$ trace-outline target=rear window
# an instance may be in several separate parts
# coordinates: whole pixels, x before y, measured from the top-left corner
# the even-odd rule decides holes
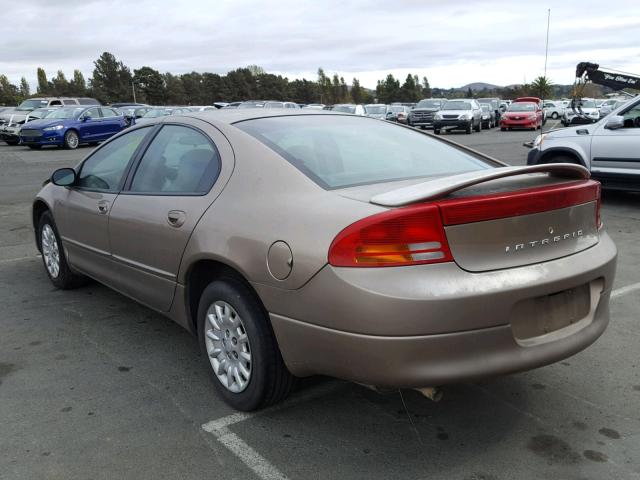
[[[274,117],[250,120],[236,123],[236,127],[251,135],[275,151],[323,188],[329,189],[414,178],[454,174],[493,167],[489,163],[445,143],[414,130],[384,122],[366,118],[326,115],[304,116]]]

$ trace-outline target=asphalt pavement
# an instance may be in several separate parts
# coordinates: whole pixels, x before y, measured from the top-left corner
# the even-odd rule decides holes
[[[72,291],[56,291],[47,279],[33,242],[29,205],[42,182],[56,168],[75,165],[91,148],[32,150],[0,144],[0,304],[0,480],[69,479],[426,479],[495,480],[518,479],[640,479],[640,325],[640,290],[632,289],[640,280],[640,195],[604,192],[603,219],[620,252],[609,328],[593,346],[565,361],[530,372],[444,388],[444,400],[435,404],[413,391],[378,393],[357,385],[323,377],[303,380],[289,400],[280,406],[252,414],[237,414],[218,399],[202,365],[196,342],[185,330],[154,312],[97,283]],[[534,138],[535,132],[502,132],[496,129],[470,135],[451,133],[447,137],[515,165],[525,164],[527,150],[521,144]]]

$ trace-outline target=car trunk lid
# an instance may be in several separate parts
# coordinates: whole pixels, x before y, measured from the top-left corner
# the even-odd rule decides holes
[[[476,171],[409,184],[388,186],[387,191],[366,188],[359,195],[357,191],[345,192],[348,197],[362,199],[368,192],[370,203],[387,207],[409,208],[424,204],[438,205],[449,248],[454,261],[463,269],[474,272],[510,268],[543,262],[570,255],[589,248],[598,242],[600,184],[589,179],[589,172],[579,165],[554,164],[528,167],[507,167]]]

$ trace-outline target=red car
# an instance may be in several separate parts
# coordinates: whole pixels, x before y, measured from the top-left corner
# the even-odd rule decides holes
[[[543,111],[538,103],[531,101],[521,101],[518,99],[511,104],[505,112],[501,115],[500,122],[501,131],[514,128],[530,129],[534,130],[542,127],[543,121]]]

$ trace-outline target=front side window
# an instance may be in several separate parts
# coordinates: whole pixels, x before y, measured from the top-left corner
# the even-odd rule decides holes
[[[302,116],[264,118],[239,122],[234,125],[254,137],[279,154],[320,186],[327,189],[340,188],[356,185],[453,174],[482,169],[491,168],[490,164],[468,153],[418,132],[386,122],[379,122],[371,119],[336,115],[308,115]]]
[[[92,119],[96,119],[101,117],[100,112],[98,108],[90,108],[92,109],[88,109],[82,116],[89,117]]]
[[[624,128],[640,128],[640,103],[638,103],[633,106],[625,111],[621,114],[624,118]]]
[[[113,117],[120,116],[120,114],[112,109],[103,107],[101,109],[103,118],[104,117]]]
[[[206,194],[211,188],[220,173],[220,158],[217,150],[208,137],[196,130],[185,126],[165,125],[156,136],[147,149],[136,171],[130,188],[131,192],[166,194]]]
[[[83,163],[76,184],[79,188],[109,192],[118,192],[126,169],[134,153],[152,127],[146,127],[132,131],[105,144]]]

